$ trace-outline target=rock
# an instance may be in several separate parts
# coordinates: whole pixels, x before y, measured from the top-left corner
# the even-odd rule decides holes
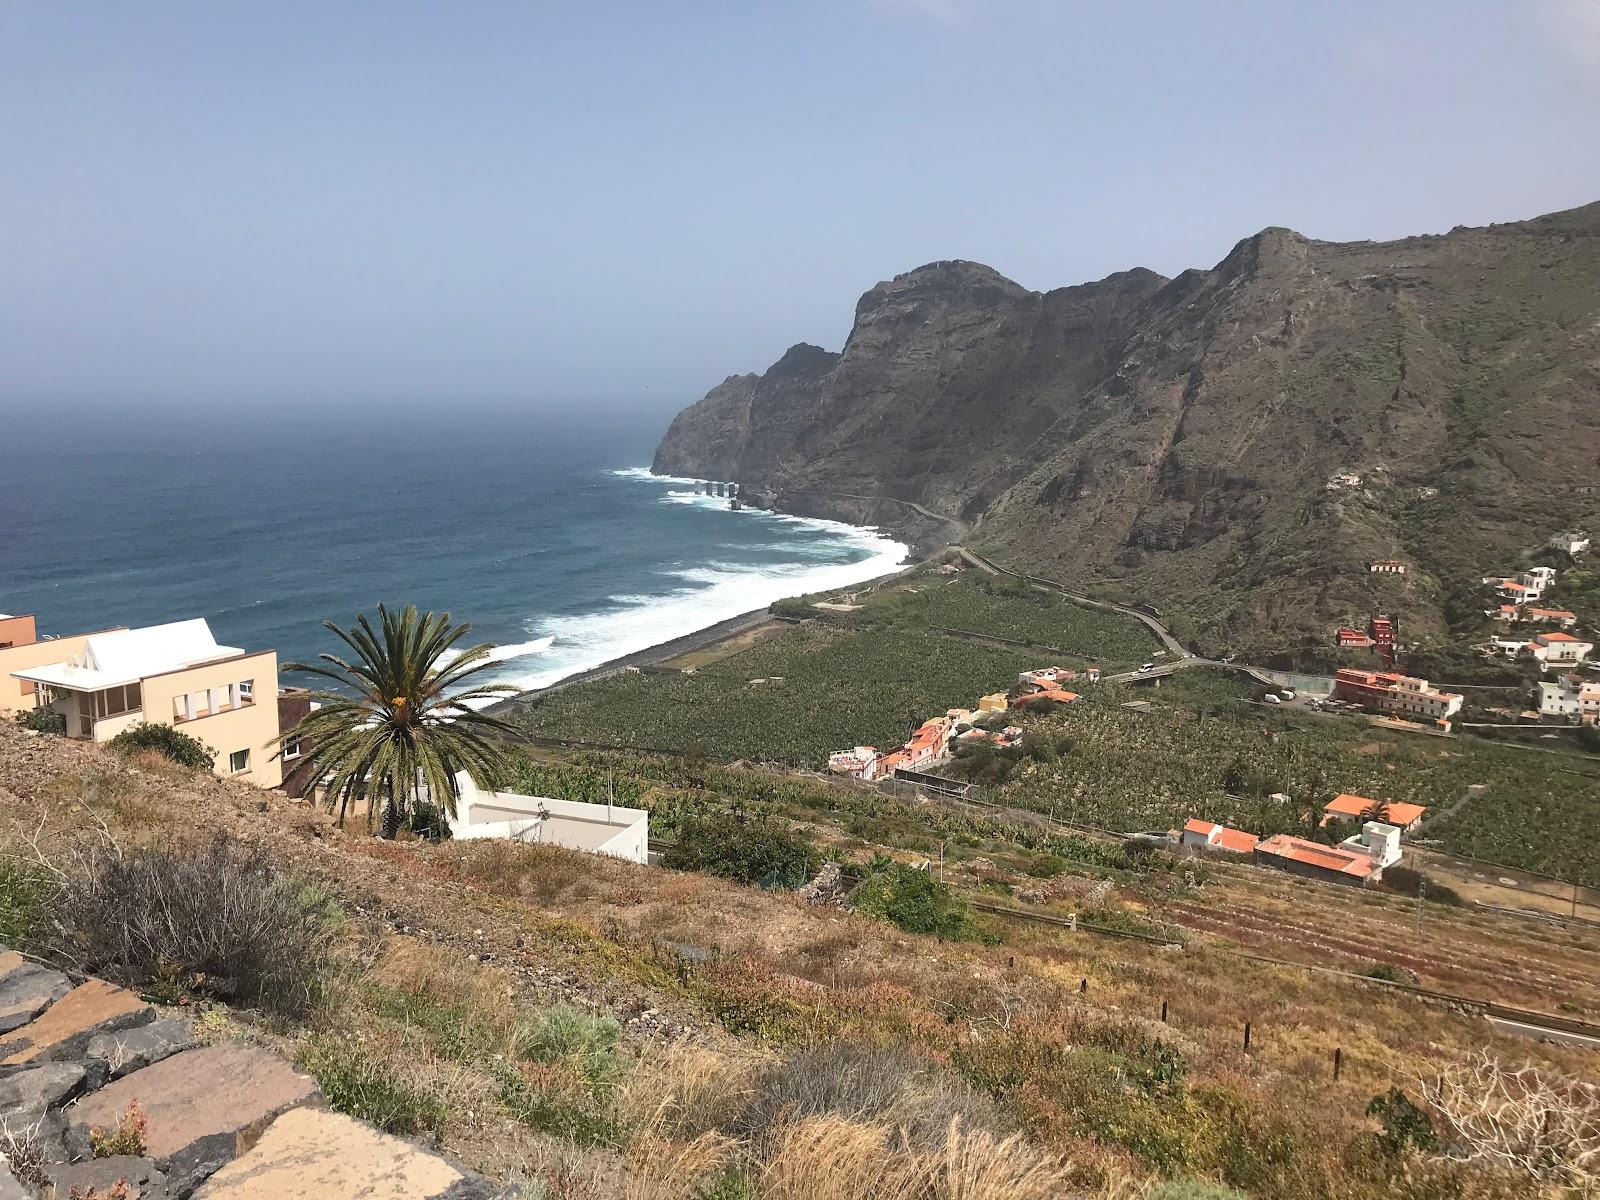
[[[31,1193],[20,1184],[4,1162],[0,1160],[0,1200],[32,1200]]]
[[[197,1045],[192,1022],[179,1018],[167,1018],[133,1029],[94,1035],[87,1044],[87,1057],[104,1062],[109,1078],[115,1079],[148,1066]]]
[[[195,1195],[195,1200],[475,1200],[487,1200],[504,1194],[503,1190],[412,1143],[382,1133],[364,1123],[329,1111],[300,1108],[288,1112],[273,1122],[253,1148],[220,1170]]]
[[[71,1057],[82,1049],[93,1035],[148,1023],[156,1014],[133,993],[92,978],[72,989],[31,1022],[6,1035],[0,1049],[6,1056],[0,1059],[0,1068]]]
[[[229,1043],[179,1053],[118,1079],[79,1102],[68,1114],[72,1135],[81,1141],[92,1127],[113,1128],[135,1100],[147,1120],[143,1150],[167,1175],[171,1191],[180,1197],[247,1148],[274,1117],[295,1106],[321,1101],[321,1094],[314,1081],[265,1049]]]
[[[7,1033],[34,1020],[44,1009],[71,990],[71,982],[64,974],[28,961],[16,952],[8,950],[0,954],[0,1034]]]
[[[47,1166],[44,1174],[53,1188],[56,1200],[67,1200],[75,1195],[92,1193],[97,1196],[115,1196],[120,1200],[170,1200],[172,1194],[165,1175],[151,1159],[124,1155],[93,1159],[81,1163]],[[124,1193],[114,1191],[120,1180],[124,1185]]]
[[[53,1062],[18,1071],[0,1079],[0,1118],[15,1113],[35,1112],[58,1107],[82,1091],[87,1075],[83,1067],[75,1063]]]

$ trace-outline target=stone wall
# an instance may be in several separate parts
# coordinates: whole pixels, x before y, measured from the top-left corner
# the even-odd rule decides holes
[[[514,1195],[427,1148],[328,1110],[317,1083],[269,1050],[236,1041],[202,1046],[188,1017],[161,1015],[134,993],[96,979],[78,979],[0,947],[0,1200],[296,1200],[493,1200]]]

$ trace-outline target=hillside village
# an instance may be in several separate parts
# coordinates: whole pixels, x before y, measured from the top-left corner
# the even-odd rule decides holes
[[[1556,586],[1561,571],[1550,565],[1536,565],[1515,573],[1487,575],[1479,579],[1488,603],[1481,613],[1494,630],[1489,638],[1472,643],[1471,648],[1481,659],[1533,667],[1542,678],[1532,681],[1525,697],[1529,706],[1520,709],[1492,708],[1477,717],[1510,717],[1516,722],[1551,721],[1593,726],[1600,721],[1600,675],[1592,659],[1596,645],[1593,632],[1581,628],[1577,611],[1547,606],[1543,598]],[[1337,669],[1335,696],[1408,718],[1431,721],[1446,732],[1465,706],[1465,696],[1430,687],[1427,682],[1394,671],[1401,649],[1395,616],[1375,612],[1363,628],[1344,624],[1334,630],[1333,645],[1340,651],[1372,650],[1383,660],[1386,670]],[[1545,546],[1581,563],[1592,548],[1588,533],[1564,530],[1551,536]],[[1410,568],[1401,560],[1369,562],[1369,573],[1404,577]]]

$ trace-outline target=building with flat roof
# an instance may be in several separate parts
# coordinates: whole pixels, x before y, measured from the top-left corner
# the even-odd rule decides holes
[[[1437,722],[1448,728],[1449,719],[1459,712],[1463,703],[1463,696],[1431,687],[1427,680],[1391,672],[1373,672],[1351,669],[1338,669],[1335,674],[1333,697],[1372,709],[1410,718]]]
[[[453,840],[496,838],[550,845],[642,863],[648,862],[648,810],[613,804],[590,803],[480,789],[464,771],[457,776],[459,795],[454,819],[447,818]]]
[[[62,716],[67,737],[103,743],[139,723],[172,725],[197,738],[215,753],[214,771],[265,787],[277,787],[283,778],[275,744],[279,731],[277,706],[278,674],[275,650],[249,652],[217,643],[205,619],[196,619],[136,629],[124,628],[0,648],[0,674],[8,681],[0,703],[13,710],[47,708]]]

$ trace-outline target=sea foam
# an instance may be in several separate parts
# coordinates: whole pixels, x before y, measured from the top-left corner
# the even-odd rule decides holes
[[[904,562],[909,547],[871,528],[746,508],[737,517],[771,529],[771,538],[765,549],[776,561],[747,565],[709,556],[705,562],[655,573],[664,588],[655,594],[615,594],[591,613],[544,617],[529,625],[532,642],[496,648],[497,669],[487,674],[492,681],[530,690],[545,687],[565,677],[761,608],[787,596],[845,587],[895,572]],[[643,491],[655,491],[657,502],[729,512],[728,500],[683,489],[695,479],[653,475],[646,466],[609,471],[612,476],[639,482]]]

